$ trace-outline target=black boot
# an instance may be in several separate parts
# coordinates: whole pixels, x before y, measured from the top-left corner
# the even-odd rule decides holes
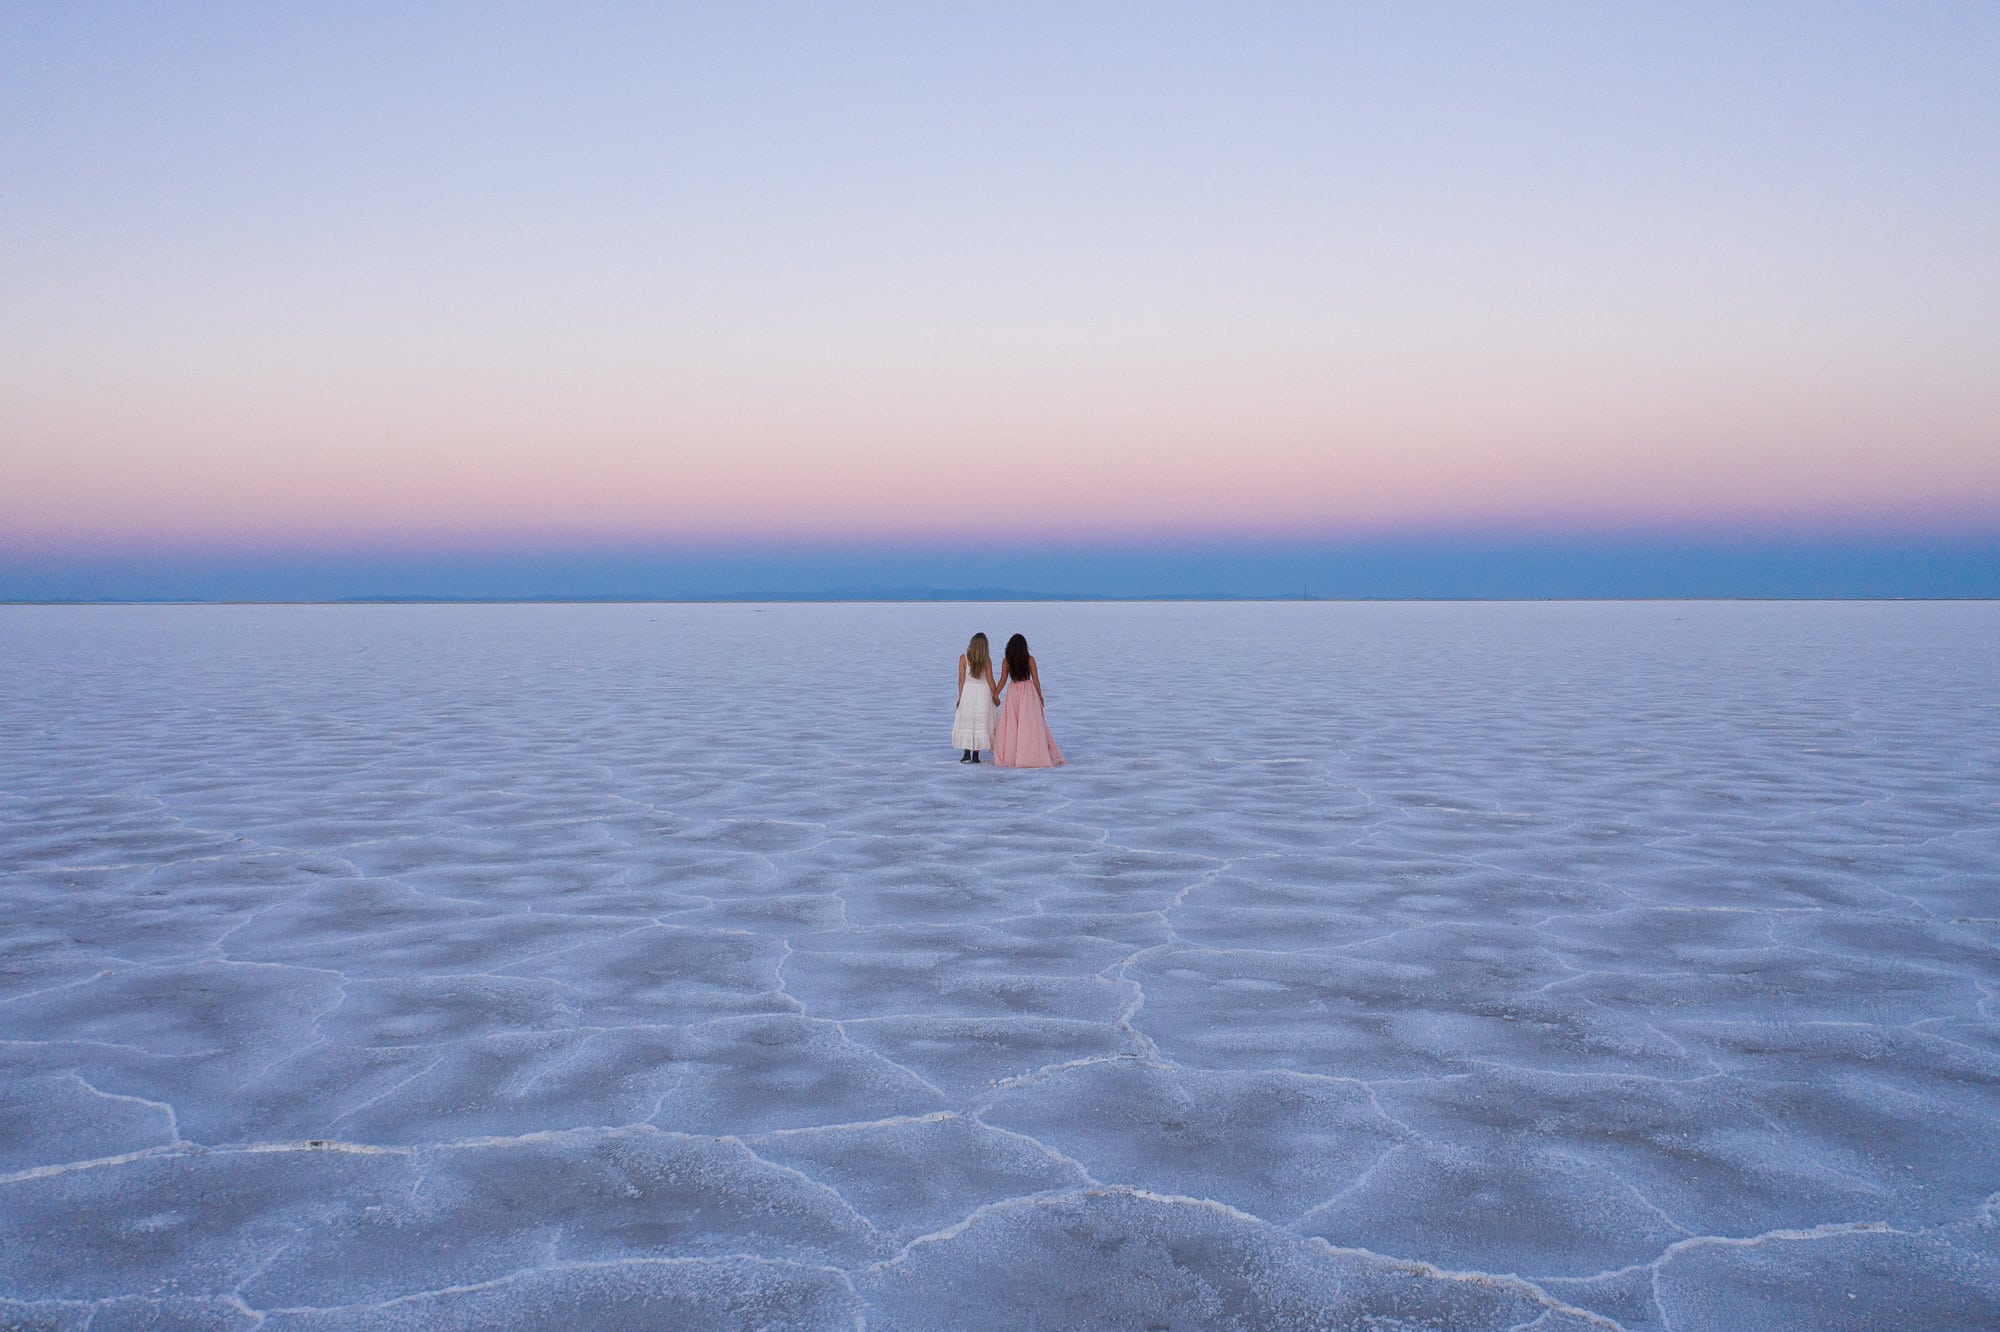
[[[976,762],[977,760],[975,753],[970,749],[964,750],[960,762],[963,763]]]
[[[970,762],[977,764],[981,762],[979,751],[970,751]]]

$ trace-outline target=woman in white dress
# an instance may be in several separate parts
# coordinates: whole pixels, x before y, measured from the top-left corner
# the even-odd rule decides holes
[[[963,751],[960,763],[980,763],[979,751],[992,748],[997,705],[1000,689],[994,678],[988,642],[985,633],[975,633],[957,663],[958,695],[952,743]]]

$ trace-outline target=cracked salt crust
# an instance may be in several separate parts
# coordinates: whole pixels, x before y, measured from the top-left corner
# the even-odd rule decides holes
[[[65,1327],[125,1321],[208,1326],[1331,1327],[1610,1329],[1977,1327],[2000,1324],[2000,704],[2000,606],[1965,604],[0,608],[0,876],[9,922],[0,958],[0,1324]],[[1071,766],[1043,774],[961,769],[924,704],[968,631],[1028,631]],[[799,676],[837,642],[864,662],[827,708],[800,708]]]

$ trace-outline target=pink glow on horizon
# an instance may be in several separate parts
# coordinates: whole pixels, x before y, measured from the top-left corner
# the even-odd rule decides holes
[[[466,487],[444,478],[397,476],[389,480],[409,492],[389,498],[345,492],[336,484],[263,489],[253,485],[177,500],[167,486],[131,500],[124,511],[103,506],[83,520],[50,521],[46,514],[8,520],[0,546],[17,550],[163,545],[190,548],[396,547],[445,549],[586,544],[702,544],[771,541],[893,542],[976,538],[1103,542],[1230,538],[1334,538],[1415,532],[1639,532],[2000,530],[2000,504],[1915,494],[1742,495],[1720,504],[1701,493],[1655,497],[1651,503],[1558,492],[1557,484],[1504,497],[1467,488],[1400,495],[1384,484],[1361,500],[1353,483],[1323,497],[1301,487],[1289,495],[1269,495],[1266,485],[1232,485],[1232,477],[1176,477],[1207,496],[1198,504],[1162,482],[1148,488],[1094,486],[1073,476],[1032,513],[943,515],[930,495],[884,488],[861,498],[832,492],[833,478],[804,472],[797,488],[779,492],[759,481],[689,490],[668,478],[640,477],[605,487],[630,497],[618,505],[555,482]]]
[[[1990,524],[2000,523],[2000,444],[1989,427],[1936,412],[1815,420],[1805,412],[1709,413],[1642,403],[1642,426],[1590,402],[1528,412],[1511,403],[1407,406],[1353,401],[1277,411],[1258,396],[1239,403],[1183,402],[1183,413],[1084,403],[964,412],[962,427],[894,403],[833,413],[660,413],[649,429],[622,413],[416,411],[357,419],[192,405],[133,414],[74,406],[51,416],[39,447],[9,460],[12,483],[0,497],[0,540],[13,547],[147,540],[230,545],[516,542],[522,540],[916,539],[967,534],[1074,539],[1361,533],[1405,529]]]
[[[0,548],[373,546],[1008,538],[1089,541],[1350,535],[1423,530],[1989,529],[2000,525],[2000,211],[1989,182],[2000,116],[2000,20],[1991,8],[1708,11],[1384,5],[1190,8],[1165,24],[1143,7],[1047,11],[1031,22],[978,10],[636,8],[596,15],[587,33],[554,12],[429,9],[328,26],[264,11],[200,18],[55,7],[0,55],[0,230],[10,261],[0,343]]]

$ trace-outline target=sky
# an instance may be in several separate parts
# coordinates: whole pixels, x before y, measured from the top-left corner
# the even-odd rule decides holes
[[[20,4],[0,8],[0,598],[834,594],[978,591],[1338,595],[2000,595],[2000,5],[1976,3],[1680,3],[454,4]]]

